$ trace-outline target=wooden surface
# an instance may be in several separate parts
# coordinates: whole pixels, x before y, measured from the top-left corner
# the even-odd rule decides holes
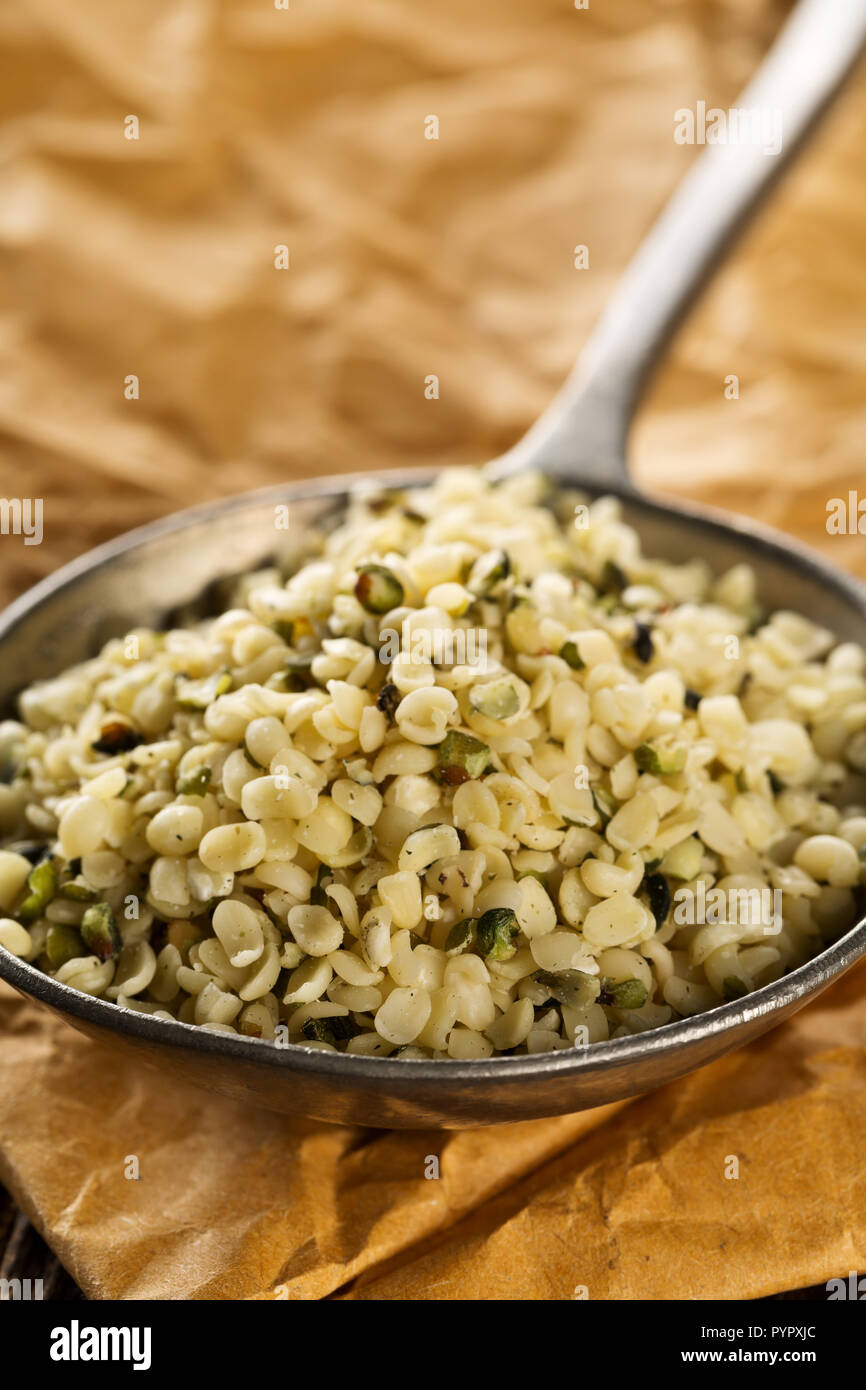
[[[83,1296],[72,1279],[24,1215],[17,1210],[8,1193],[0,1186],[0,1279],[11,1280],[15,1278],[43,1281],[43,1298],[48,1301],[82,1300]]]

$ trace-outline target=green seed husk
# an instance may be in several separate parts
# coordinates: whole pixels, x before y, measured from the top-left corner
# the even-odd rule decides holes
[[[347,1016],[340,1015],[331,1018],[330,1022],[332,1030],[337,1040],[346,1040],[355,1036],[362,1030],[355,1022],[351,1016]]]
[[[257,770],[266,771],[265,765],[261,764],[253,755],[249,749],[247,741],[245,736],[241,746],[245,757],[248,763]]]
[[[684,769],[687,755],[686,747],[659,748],[651,743],[646,742],[638,746],[634,753],[635,762],[640,770],[658,776],[676,774]]]
[[[232,677],[230,672],[224,671],[196,681],[185,681],[178,684],[176,695],[178,703],[182,708],[190,710],[202,710],[208,708],[219,696],[228,692],[232,686]]]
[[[52,923],[48,930],[46,938],[46,953],[52,969],[57,970],[70,960],[82,957],[87,953],[83,939],[79,931],[69,924]]]
[[[200,765],[177,780],[176,791],[178,795],[187,795],[204,796],[209,789],[212,777],[212,769],[206,765]]]
[[[370,613],[384,613],[401,605],[404,598],[404,589],[398,578],[386,567],[376,564],[368,564],[359,569],[354,591],[359,603]]]
[[[467,589],[478,597],[487,597],[503,579],[507,578],[511,571],[510,559],[504,550],[494,550],[479,557],[475,562],[466,583]]]
[[[591,790],[593,803],[600,820],[602,828],[606,827],[618,809],[618,804],[612,794],[603,788],[596,788]]]
[[[641,981],[632,978],[607,986],[607,991],[612,997],[614,1007],[632,1010],[640,1009],[647,1002],[648,992],[646,987]]]
[[[517,690],[505,677],[482,686],[476,686],[470,692],[470,703],[472,708],[486,717],[496,720],[506,720],[519,711],[520,701]]]
[[[446,939],[444,948],[447,954],[453,956],[460,955],[472,945],[475,938],[477,923],[476,919],[468,918],[454,924],[451,928]]]
[[[620,566],[611,560],[607,560],[604,564],[601,574],[599,586],[600,591],[609,594],[620,594],[629,584],[628,577]]]
[[[580,655],[576,642],[572,640],[567,640],[560,649],[558,654],[572,670],[580,670],[585,669],[585,663]]]
[[[335,1035],[330,1025],[331,1019],[307,1018],[301,1026],[301,1033],[306,1040],[326,1042],[332,1045],[335,1043]]]
[[[104,961],[114,959],[119,955],[122,948],[122,940],[115,921],[113,913],[109,905],[103,902],[95,904],[88,908],[84,914],[80,929],[82,938],[90,951]]]
[[[479,947],[484,957],[502,962],[509,959],[517,952],[512,940],[520,931],[518,920],[513,910],[505,908],[496,908],[485,912],[478,921],[477,936]]]
[[[91,903],[99,901],[99,895],[97,891],[73,879],[61,884],[58,889],[57,896],[70,901]]]
[[[533,977],[558,1003],[573,1007],[580,1007],[595,1002],[600,992],[600,983],[597,977],[589,975],[582,971],[572,969],[559,972],[538,971]]]
[[[338,1040],[342,1041],[350,1038],[356,1034],[359,1030],[349,1016],[332,1016],[325,1018],[310,1018],[304,1021],[301,1027],[302,1036],[311,1041],[322,1041],[334,1045]]]
[[[31,922],[43,915],[45,909],[56,895],[58,883],[58,873],[52,860],[45,859],[30,872],[27,881],[29,893],[18,909],[17,916],[20,922]]]
[[[481,777],[489,765],[490,757],[490,747],[477,738],[452,729],[438,747],[436,776],[438,780],[448,785],[456,786],[467,781]]]

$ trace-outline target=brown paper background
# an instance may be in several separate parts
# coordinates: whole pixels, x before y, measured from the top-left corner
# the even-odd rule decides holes
[[[286,478],[411,463],[483,461],[513,442],[555,391],[638,240],[695,153],[672,142],[673,110],[700,100],[728,106],[758,62],[788,6],[768,0],[597,0],[580,13],[565,0],[439,0],[431,7],[400,0],[294,0],[288,13],[263,0],[79,0],[75,6],[20,0],[0,12],[0,494],[45,499],[44,545],[0,537],[4,599],[107,536],[187,504]],[[103,1051],[4,989],[0,993],[0,1174],[91,1297],[569,1298],[583,1284],[593,1299],[755,1297],[866,1267],[866,1215],[858,1186],[866,1128],[866,1035],[862,967],[772,1036],[646,1099],[577,1116],[455,1135],[385,1134],[295,1122],[169,1085]],[[638,419],[634,463],[643,483],[763,518],[821,546],[838,563],[866,574],[863,538],[826,536],[825,502],[863,485],[866,414],[866,83],[862,70],[680,335]],[[574,244],[590,246],[590,271],[572,269]],[[291,270],[273,269],[274,246],[290,246]],[[141,1181],[124,1180],[126,1155],[140,1157]],[[140,117],[140,140],[122,138],[126,115]],[[127,374],[140,376],[140,400],[123,399]],[[440,140],[423,139],[424,117],[439,116]],[[439,375],[440,400],[424,400],[424,378]],[[727,374],[740,376],[740,400],[724,399]],[[440,1156],[440,1180],[423,1178],[427,1155]],[[729,1154],[740,1159],[738,1180],[723,1177]]]

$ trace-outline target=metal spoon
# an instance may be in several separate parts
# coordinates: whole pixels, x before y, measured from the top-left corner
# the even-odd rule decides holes
[[[749,146],[707,148],[637,255],[563,391],[522,442],[488,467],[496,477],[531,465],[569,484],[621,495],[626,520],[640,531],[646,552],[683,560],[700,554],[718,571],[742,560],[754,566],[765,605],[799,610],[844,637],[862,640],[866,618],[866,588],[786,539],[743,520],[724,521],[706,509],[651,501],[638,495],[625,469],[627,430],[642,388],[681,314],[850,69],[866,40],[866,0],[802,0],[738,106],[781,111],[784,144],[775,158]],[[79,993],[0,949],[0,977],[96,1039],[213,1090],[280,1110],[325,1120],[395,1127],[460,1127],[567,1113],[651,1090],[755,1038],[800,1008],[866,953],[866,919],[809,963],[743,999],[657,1030],[581,1049],[470,1062],[365,1058],[272,1044],[155,1019]],[[158,624],[220,576],[266,563],[273,550],[274,505],[289,502],[298,533],[343,502],[354,479],[339,478],[278,488],[203,506],[121,537],[62,569],[11,605],[0,618],[0,700],[10,705],[16,690],[88,656],[107,638],[139,624]],[[376,475],[385,486],[422,485],[434,476],[430,472]]]

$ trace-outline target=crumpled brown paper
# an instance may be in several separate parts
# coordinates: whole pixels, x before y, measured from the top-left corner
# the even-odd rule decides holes
[[[579,11],[560,0],[439,0],[433,9],[399,1],[295,0],[283,11],[263,0],[79,0],[74,7],[22,0],[0,12],[4,123],[0,135],[0,494],[44,498],[45,543],[0,537],[4,598],[103,538],[184,505],[291,477],[410,464],[479,462],[510,445],[552,396],[639,239],[695,153],[672,140],[673,111],[701,99],[729,105],[759,60],[788,7],[773,0],[621,0]],[[572,1117],[454,1135],[364,1132],[287,1120],[183,1088],[112,1056],[4,988],[0,992],[0,1175],[90,1296],[182,1298],[574,1298],[754,1297],[866,1268],[866,1216],[857,1186],[866,1125],[865,966],[771,1036],[648,1098]],[[866,573],[863,538],[826,534],[826,501],[863,486],[866,112],[862,71],[679,337],[637,423],[634,458],[642,482],[761,517],[823,547],[836,563]],[[574,245],[590,247],[590,270],[573,269]],[[428,115],[439,117],[439,140],[423,138]],[[139,140],[123,138],[127,116],[138,116]],[[439,399],[424,396],[429,375],[439,377]],[[273,266],[285,244],[291,268]]]
[[[828,1279],[866,1264],[866,1213],[862,1199],[862,1153],[866,1122],[866,967],[858,967],[811,1007],[764,1039],[647,1098],[556,1119],[449,1134],[366,1131],[289,1119],[167,1083],[149,1070],[115,1057],[0,986],[4,1065],[0,1071],[0,1175],[89,1297],[139,1299],[315,1299],[333,1295],[369,1299],[687,1299],[755,1297]]]

